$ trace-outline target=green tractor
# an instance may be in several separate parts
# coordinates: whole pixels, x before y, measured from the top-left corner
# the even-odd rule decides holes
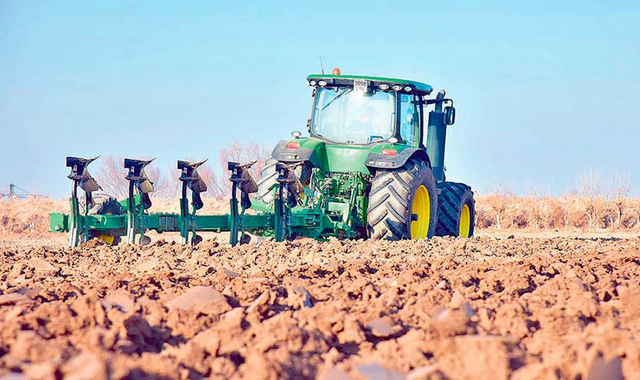
[[[71,247],[94,236],[113,243],[126,236],[127,243],[145,243],[145,231],[180,232],[183,243],[195,244],[200,241],[199,231],[229,231],[231,245],[249,241],[248,233],[259,236],[272,236],[278,241],[299,237],[326,238],[422,239],[434,236],[473,236],[475,207],[472,189],[465,184],[446,181],[444,163],[446,128],[455,123],[455,109],[443,90],[431,97],[433,87],[419,82],[379,77],[341,75],[337,68],[331,75],[320,74],[307,76],[308,85],[313,89],[313,107],[307,126],[309,137],[303,137],[300,131],[292,131],[292,139],[280,141],[264,164],[257,183],[247,171],[256,162],[244,164],[230,162],[232,189],[229,215],[201,215],[196,212],[204,206],[200,194],[206,190],[206,185],[197,172],[202,162],[178,161],[182,190],[180,214],[149,212],[153,187],[143,170],[151,161],[125,159],[124,166],[128,171],[129,197],[119,202],[109,196],[97,205],[91,194],[100,187],[86,169],[94,159],[67,157],[73,183],[70,214],[53,213],[50,219],[50,230],[69,233]],[[78,195],[78,187],[85,191],[84,201]]]

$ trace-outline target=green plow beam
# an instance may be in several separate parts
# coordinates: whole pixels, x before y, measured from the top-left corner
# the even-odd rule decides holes
[[[197,232],[230,232],[230,245],[249,242],[247,233],[274,238],[279,242],[296,236],[306,236],[318,239],[331,236],[356,237],[354,229],[355,222],[363,226],[366,207],[364,198],[366,185],[364,177],[361,173],[345,174],[339,178],[329,178],[314,168],[313,181],[317,183],[328,181],[338,182],[337,188],[351,188],[345,203],[318,190],[316,194],[311,194],[308,188],[292,190],[291,184],[298,181],[293,171],[297,165],[277,164],[277,183],[273,186],[274,200],[272,205],[261,204],[262,208],[271,207],[272,211],[249,214],[245,212],[253,205],[249,195],[257,191],[257,187],[248,170],[255,162],[242,165],[230,161],[228,165],[232,187],[229,214],[215,215],[198,215],[197,211],[203,207],[203,201],[200,195],[208,189],[196,169],[205,162],[178,161],[182,186],[180,205],[180,213],[149,213],[153,186],[143,170],[151,161],[124,159],[124,165],[128,170],[129,196],[118,203],[120,212],[113,214],[89,214],[93,195],[100,187],[86,169],[96,158],[88,159],[68,156],[66,165],[72,169],[68,177],[73,181],[72,194],[70,201],[71,214],[55,213],[50,214],[50,232],[69,232],[69,246],[75,247],[91,238],[99,237],[111,242],[123,238],[130,244],[144,244],[146,231],[167,232],[180,232],[182,243],[194,245],[202,240]],[[78,195],[78,188],[85,190],[84,205]],[[293,193],[298,190],[302,193]]]

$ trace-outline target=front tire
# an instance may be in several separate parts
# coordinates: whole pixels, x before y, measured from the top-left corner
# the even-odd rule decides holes
[[[411,239],[415,240],[433,237],[437,224],[437,212],[438,198],[435,181],[430,167],[426,161],[411,157],[403,167],[395,170],[379,170],[374,177],[369,195],[369,204],[367,212],[369,237],[377,240],[381,239],[392,240]]]
[[[439,199],[438,220],[438,225],[436,231],[436,236],[453,236],[470,237],[474,235],[475,219],[475,204],[473,192],[470,187],[462,183],[450,182],[444,182],[437,185],[440,191]]]

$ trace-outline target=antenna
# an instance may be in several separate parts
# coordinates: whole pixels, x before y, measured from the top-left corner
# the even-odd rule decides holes
[[[319,56],[320,61],[321,69],[322,74],[324,74],[324,71],[322,58],[323,57]]]

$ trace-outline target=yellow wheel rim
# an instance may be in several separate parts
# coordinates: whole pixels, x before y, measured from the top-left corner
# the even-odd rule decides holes
[[[113,245],[114,239],[115,241],[115,236],[109,235],[99,235],[98,238],[104,241],[110,245]]]
[[[113,245],[113,243],[116,239],[116,237],[112,235],[98,235],[98,239],[99,239],[110,245]],[[103,215],[113,215],[112,213],[108,212]]]
[[[471,215],[470,210],[467,204],[465,204],[462,208],[460,219],[459,232],[459,236],[461,236],[467,238],[469,237],[471,224]]]
[[[427,237],[429,229],[430,217],[430,197],[427,188],[422,184],[416,191],[413,198],[412,210],[412,214],[417,215],[417,220],[412,220],[410,229],[411,235],[411,239],[415,240],[419,239],[423,239]]]
[[[99,235],[98,237],[99,239],[104,241],[110,245],[114,245],[113,244],[115,240],[115,236],[111,235]],[[108,212],[103,215],[111,215],[113,214]]]

